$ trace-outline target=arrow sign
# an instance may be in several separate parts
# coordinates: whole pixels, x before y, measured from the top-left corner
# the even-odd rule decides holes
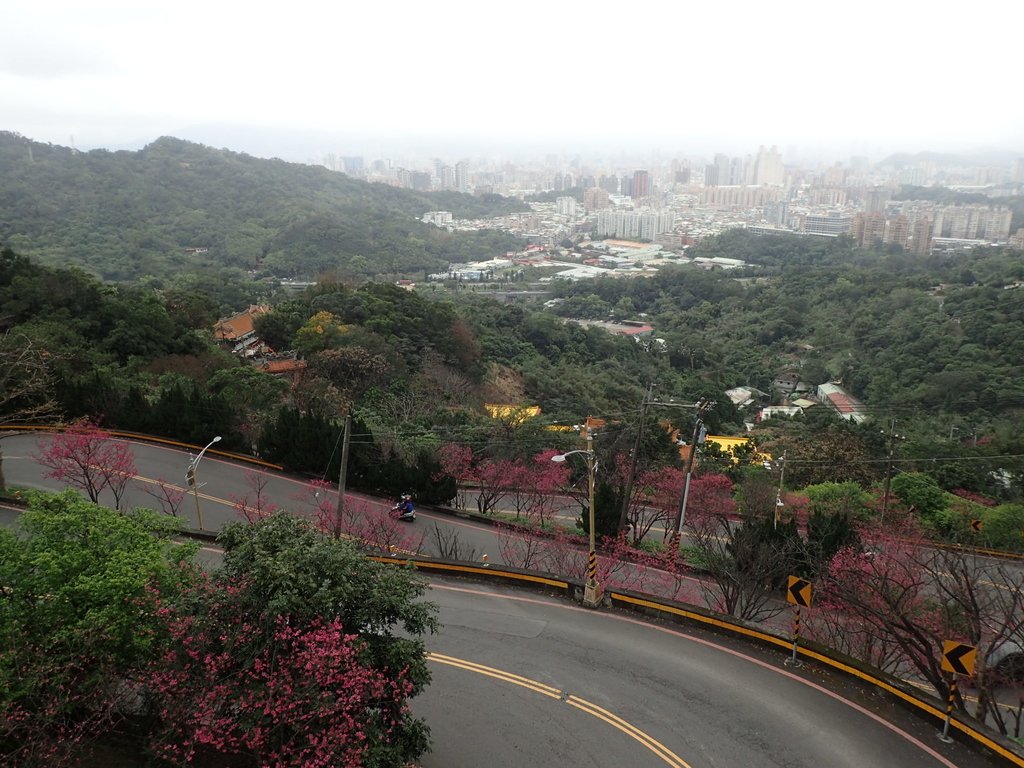
[[[943,652],[941,660],[941,669],[951,673],[967,675],[973,675],[977,651],[976,647],[953,641],[943,641]]]
[[[786,596],[789,603],[804,607],[809,607],[811,603],[812,591],[812,586],[811,582],[796,576],[789,576]]]
[[[970,522],[971,529],[975,532],[981,532],[983,525],[982,520],[978,519],[972,519]]]

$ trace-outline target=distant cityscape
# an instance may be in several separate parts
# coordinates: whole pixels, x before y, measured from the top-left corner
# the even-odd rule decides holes
[[[671,158],[640,168],[549,155],[542,160],[520,163],[460,160],[451,164],[440,159],[400,166],[387,159],[327,155],[322,162],[327,168],[372,182],[421,191],[454,191],[478,195],[499,194],[528,201],[531,211],[492,219],[458,220],[445,211],[425,212],[424,221],[452,230],[497,229],[521,235],[526,243],[550,249],[595,238],[609,238],[658,246],[643,255],[678,255],[703,238],[740,226],[763,234],[794,233],[822,237],[849,236],[858,246],[892,248],[915,254],[962,251],[983,245],[1005,245],[1024,249],[1024,228],[1013,228],[1012,199],[1024,193],[1024,157],[1001,164],[980,164],[900,155],[878,164],[857,156],[844,163],[806,168],[787,163],[776,147],[761,147],[753,155],[734,157],[719,153],[710,158]],[[969,203],[943,202],[940,195],[914,201],[898,194],[905,187],[939,188],[982,196]]]

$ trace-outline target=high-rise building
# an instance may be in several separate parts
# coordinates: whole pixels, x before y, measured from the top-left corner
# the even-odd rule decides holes
[[[866,214],[881,213],[885,211],[886,204],[891,197],[890,189],[882,187],[873,187],[866,192],[865,196],[864,209]]]
[[[602,210],[598,213],[597,230],[599,235],[631,239],[653,240],[660,234],[671,231],[674,225],[674,214],[669,212],[661,213],[650,211],[635,212],[629,211]]]
[[[887,245],[897,245],[905,250],[912,236],[912,229],[910,221],[906,216],[895,216],[886,220],[886,229],[883,236],[883,243]]]
[[[734,184],[733,177],[732,163],[727,155],[719,153],[714,156],[714,165],[717,169],[717,183],[713,186],[728,186]]]
[[[741,158],[733,158],[730,163],[729,172],[729,185],[751,185],[755,184],[755,164]]]
[[[349,175],[362,175],[364,168],[364,161],[362,157],[352,156],[343,156],[341,160],[344,172]]]
[[[932,221],[926,217],[915,220],[911,227],[911,234],[907,246],[907,250],[915,255],[926,255],[930,252],[932,236]]]
[[[470,190],[469,173],[469,166],[467,161],[460,161],[455,164],[454,171],[454,178],[455,188],[461,192],[466,192]]]
[[[455,169],[451,166],[442,164],[438,177],[439,184],[441,189],[450,191],[456,189],[456,184]]]
[[[788,202],[784,201],[773,201],[765,204],[763,211],[764,219],[770,224],[776,227],[787,227],[789,206]]]
[[[804,217],[803,230],[809,234],[837,236],[851,231],[852,221],[851,217],[836,213],[831,213],[827,215],[808,215]]]
[[[574,197],[568,196],[563,196],[556,199],[556,209],[559,214],[572,218],[576,215],[577,205],[577,201]]]
[[[762,146],[759,150],[754,166],[754,175],[753,184],[760,186],[783,186],[785,179],[782,158],[774,145],[771,149],[766,149]]]
[[[994,209],[980,210],[978,217],[978,237],[994,241],[1004,240],[1009,237],[1012,218],[1012,211],[1007,208],[1001,207]]]
[[[584,207],[586,211],[591,211],[609,208],[609,195],[608,191],[600,187],[593,187],[584,190]]]
[[[859,247],[864,248],[874,248],[879,246],[883,243],[886,231],[886,220],[884,214],[878,213],[858,213],[853,216],[849,232]]]
[[[633,175],[631,196],[635,199],[650,197],[652,190],[650,174],[647,170],[636,170]]]
[[[704,181],[704,187],[717,187],[720,183],[720,166],[713,164],[705,166]]]

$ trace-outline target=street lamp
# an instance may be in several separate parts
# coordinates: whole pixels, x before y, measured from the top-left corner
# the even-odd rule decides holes
[[[593,447],[593,438],[591,430],[587,428],[586,441],[587,448],[583,450],[575,450],[560,454],[551,457],[551,461],[558,463],[566,462],[567,457],[576,454],[581,454],[586,457],[588,473],[588,517],[589,551],[586,583],[583,600],[583,606],[590,608],[596,608],[600,606],[602,595],[602,587],[597,583],[596,568],[595,504],[595,480],[596,462]]]
[[[207,449],[222,439],[221,436],[215,436],[202,450],[193,460],[188,467],[186,474],[186,479],[188,484],[191,488],[194,496],[198,526],[200,532],[205,530],[199,498],[198,489],[197,470],[200,462]]]

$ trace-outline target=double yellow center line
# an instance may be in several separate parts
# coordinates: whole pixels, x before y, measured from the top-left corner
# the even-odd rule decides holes
[[[428,660],[483,675],[504,682],[520,686],[553,699],[562,701],[605,722],[640,743],[672,768],[691,768],[691,766],[669,749],[652,737],[611,712],[591,702],[548,685],[513,673],[437,653],[432,652],[427,654]]]

